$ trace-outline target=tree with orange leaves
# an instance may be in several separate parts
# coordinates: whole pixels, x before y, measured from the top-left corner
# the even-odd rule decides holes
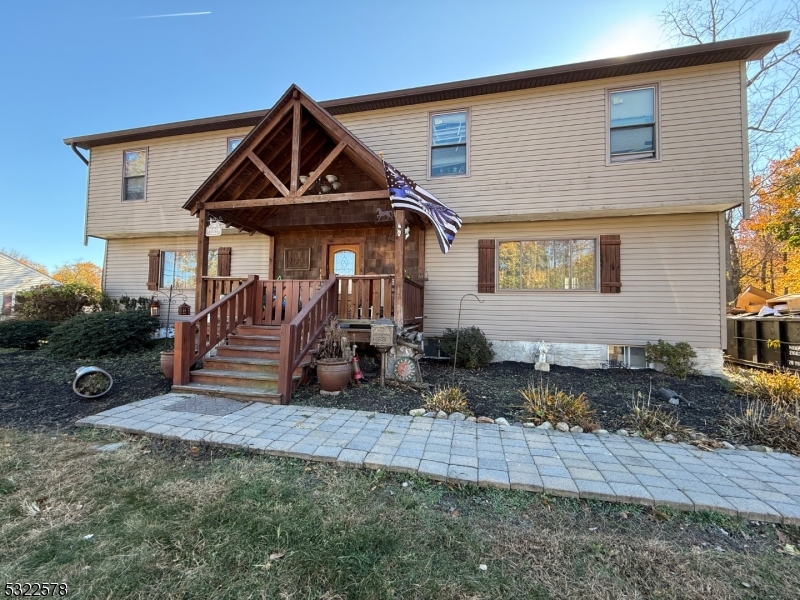
[[[58,268],[53,274],[53,278],[60,282],[65,284],[74,283],[78,283],[86,285],[101,291],[102,270],[99,266],[89,261],[79,261],[72,263],[66,263]]]
[[[796,147],[787,158],[771,162],[766,177],[753,182],[752,188],[757,190],[751,219],[741,222],[737,232],[737,244],[741,268],[741,286],[751,284],[776,294],[800,293],[800,147]]]

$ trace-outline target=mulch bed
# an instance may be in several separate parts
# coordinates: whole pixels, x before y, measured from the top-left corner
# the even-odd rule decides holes
[[[743,399],[730,393],[724,380],[712,377],[696,376],[681,380],[650,369],[582,369],[570,367],[552,366],[550,373],[539,374],[531,364],[512,362],[493,363],[481,370],[456,369],[454,378],[452,365],[441,361],[423,360],[421,366],[424,382],[434,387],[450,385],[455,381],[466,393],[470,408],[476,416],[505,417],[510,420],[518,419],[518,407],[523,401],[518,391],[530,382],[538,382],[539,378],[565,391],[577,394],[584,392],[596,412],[596,419],[602,427],[611,431],[624,427],[624,417],[630,410],[631,401],[640,392],[646,401],[650,394],[652,406],[663,406],[667,411],[677,413],[683,424],[711,436],[718,432],[717,422],[727,414],[738,412]],[[391,383],[381,390],[377,376],[368,376],[366,383],[350,386],[342,396],[321,396],[316,382],[294,392],[292,403],[299,404],[365,410],[402,414],[423,404],[421,391]],[[674,406],[659,398],[656,392],[661,386],[670,389],[685,397],[694,407]]]
[[[100,359],[67,361],[53,358],[43,351],[1,350],[0,358],[0,426],[26,430],[64,430],[73,427],[76,420],[121,405],[166,393],[170,390],[171,382],[164,377],[159,365],[159,352],[155,350]],[[111,391],[103,397],[93,400],[83,400],[73,392],[72,387],[76,369],[82,366],[96,366],[105,369],[115,379]]]

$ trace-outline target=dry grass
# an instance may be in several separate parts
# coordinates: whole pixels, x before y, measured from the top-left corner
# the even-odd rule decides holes
[[[436,388],[433,392],[424,395],[424,408],[428,411],[432,411],[437,412],[441,410],[449,414],[455,412],[460,412],[464,414],[472,414],[468,407],[466,394],[459,386],[448,386],[446,387]]]
[[[647,400],[644,399],[640,391],[630,404],[630,411],[625,418],[626,427],[637,432],[645,439],[652,439],[658,437],[662,438],[672,434],[679,441],[689,440],[694,431],[690,428],[683,426],[677,416],[665,410],[660,406],[651,405],[649,393]]]
[[[754,369],[737,369],[732,375],[734,382],[734,392],[749,399],[772,405],[778,405],[795,406],[800,405],[800,377],[792,372],[779,370],[769,371]]]
[[[756,400],[749,402],[740,415],[728,415],[722,426],[724,433],[738,444],[753,445],[763,445],[800,456],[800,402],[791,405],[779,404],[768,405]]]
[[[453,487],[412,476],[343,468],[336,465],[248,455],[133,438],[92,429],[73,436],[23,435],[0,428],[0,578],[6,581],[67,581],[71,598],[226,598],[471,599],[687,598],[692,599],[795,598],[800,581],[796,558],[777,553],[785,537],[800,542],[799,529],[758,525],[712,513],[674,513],[668,510],[561,499],[517,491]],[[113,453],[96,453],[91,444],[126,439],[129,445]]]
[[[537,383],[529,383],[528,387],[519,391],[525,402],[520,407],[522,420],[532,422],[538,425],[546,421],[553,423],[565,422],[571,425],[577,424],[589,431],[598,428],[593,419],[594,411],[590,408],[585,392],[578,395],[571,394],[559,389],[555,385],[551,388],[549,382],[545,384],[541,380]]]

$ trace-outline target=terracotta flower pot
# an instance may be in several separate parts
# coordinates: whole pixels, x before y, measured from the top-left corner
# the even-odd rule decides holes
[[[160,355],[160,363],[162,371],[165,377],[172,381],[174,373],[174,351],[170,350],[171,351],[162,351]]]
[[[322,359],[317,362],[317,376],[322,391],[333,393],[337,393],[346,388],[351,380],[352,370],[351,362],[347,360],[337,359]]]

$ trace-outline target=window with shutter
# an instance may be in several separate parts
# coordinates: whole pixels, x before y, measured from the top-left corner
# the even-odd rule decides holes
[[[217,261],[218,259],[217,268],[217,275],[221,277],[229,277],[231,274],[231,247],[220,247],[218,250]]]
[[[620,235],[600,235],[601,293],[621,293],[620,247],[621,243]]]
[[[478,293],[495,293],[495,239],[478,240]]]
[[[151,249],[149,252],[149,265],[148,274],[147,289],[151,291],[155,291],[159,289],[161,270],[160,266],[161,260],[161,253],[160,249]]]

